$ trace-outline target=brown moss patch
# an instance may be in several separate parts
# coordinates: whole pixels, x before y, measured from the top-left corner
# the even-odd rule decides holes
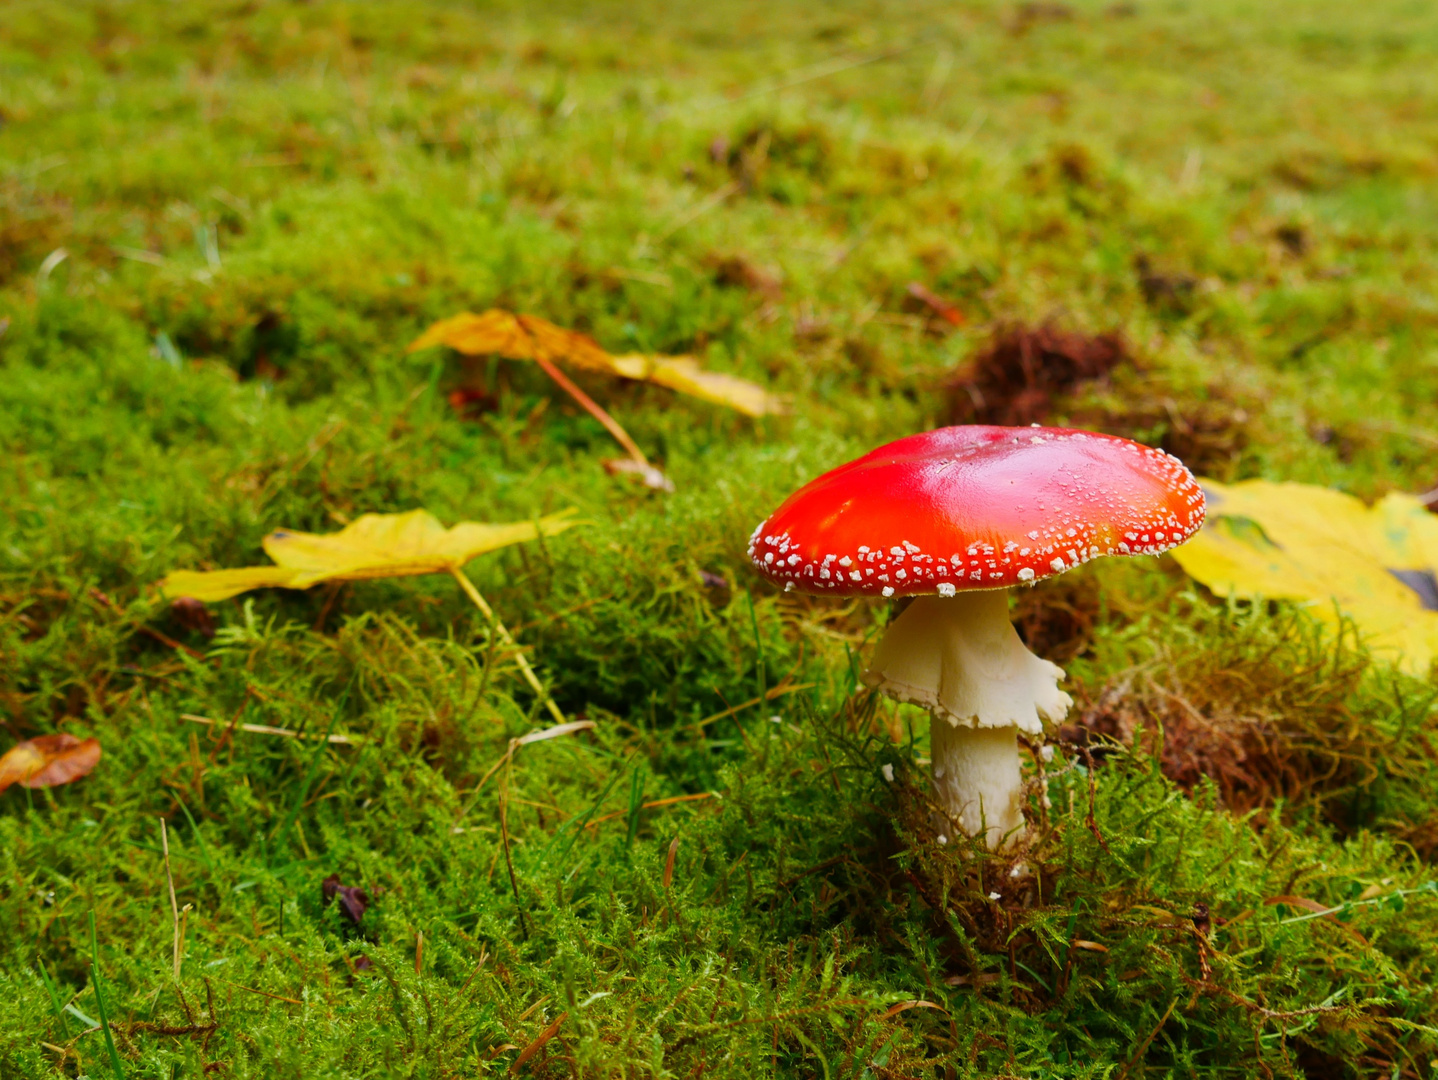
[[[950,422],[1016,426],[1043,422],[1050,414],[1057,400],[1081,386],[1103,378],[1117,366],[1131,358],[1123,337],[1117,332],[1094,336],[1061,330],[1051,324],[1035,328],[1015,324],[999,328],[988,346],[947,380]]]
[[[1208,639],[1166,646],[1154,662],[1118,674],[1093,693],[1077,688],[1078,705],[1059,733],[1060,740],[1103,757],[1107,748],[1137,749],[1158,761],[1164,775],[1189,793],[1211,780],[1223,805],[1236,813],[1265,812],[1280,803],[1293,813],[1313,808],[1343,833],[1374,827],[1392,830],[1424,853],[1438,851],[1438,820],[1425,802],[1413,802],[1383,821],[1373,820],[1371,809],[1379,792],[1392,801],[1402,785],[1422,786],[1438,769],[1438,696],[1415,685],[1406,686],[1344,641],[1336,645],[1301,615],[1294,613]],[[1393,716],[1391,724],[1376,724],[1373,715]]]
[[[60,246],[70,233],[70,214],[68,205],[61,199],[36,201],[0,198],[0,285],[26,272],[32,272],[44,257]]]

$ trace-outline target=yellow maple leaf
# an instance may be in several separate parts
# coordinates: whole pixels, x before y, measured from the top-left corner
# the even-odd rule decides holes
[[[694,358],[687,356],[647,356],[640,353],[611,357],[614,372],[628,379],[648,381],[702,400],[728,407],[748,416],[757,417],[784,411],[784,403],[754,383],[731,375],[705,370]]]
[[[463,313],[434,323],[407,348],[411,352],[443,344],[467,355],[497,355],[512,359],[563,363],[579,369],[605,373],[636,381],[648,381],[755,417],[783,412],[787,408],[784,400],[753,383],[731,375],[706,371],[692,356],[612,355],[584,334],[562,328],[539,317],[491,309],[481,314]]]
[[[461,523],[447,529],[425,509],[398,514],[365,514],[337,533],[323,535],[277,529],[263,540],[263,547],[276,566],[212,571],[174,571],[159,583],[161,591],[169,598],[184,596],[208,602],[220,601],[256,588],[273,587],[304,589],[326,581],[344,581],[453,572],[478,555],[510,545],[560,533],[575,524],[566,514],[551,515],[534,522],[499,524]]]
[[[1331,489],[1289,482],[1247,481],[1228,486],[1203,479],[1209,517],[1198,534],[1171,553],[1187,573],[1220,595],[1296,600],[1325,622],[1337,623],[1340,612],[1352,620],[1371,650],[1412,674],[1427,675],[1438,652],[1438,521],[1416,497],[1397,493],[1387,495],[1371,508],[1355,497]]]
[[[614,374],[610,355],[589,337],[578,332],[566,330],[547,320],[535,316],[518,315],[499,309],[491,309],[479,315],[466,312],[436,322],[408,347],[409,353],[442,344],[467,355],[497,355],[512,359],[561,361],[582,369]]]
[[[220,601],[259,587],[306,589],[325,581],[348,581],[449,572],[505,643],[513,647],[513,639],[462,569],[474,557],[499,548],[561,533],[576,524],[568,511],[529,522],[494,524],[463,522],[447,529],[431,514],[423,509],[399,514],[365,514],[334,534],[316,534],[278,529],[263,540],[263,547],[277,565],[214,571],[174,571],[158,583],[162,594],[170,598],[187,597],[206,602]],[[516,649],[515,660],[526,680],[541,698],[558,722],[565,722],[561,712],[543,687],[523,654]]]

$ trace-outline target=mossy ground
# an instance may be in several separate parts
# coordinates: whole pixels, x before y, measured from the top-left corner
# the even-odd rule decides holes
[[[1090,729],[1144,734],[1090,756],[1059,748],[1021,878],[1005,862],[935,842],[924,802],[925,718],[855,693],[855,668],[885,611],[776,594],[748,572],[743,544],[756,521],[804,479],[879,442],[946,419],[948,373],[1008,323],[1122,334],[1134,358],[1046,413],[1185,448],[1203,472],[1330,483],[1366,497],[1438,484],[1438,9],[1408,0],[1094,4],[717,3],[713,4],[81,3],[11,0],[0,13],[0,685],[7,741],[57,729],[98,736],[105,760],[79,784],[0,797],[0,1075],[12,1076],[442,1077],[522,1072],[545,1077],[1432,1076],[1438,1071],[1438,776],[1431,683],[1396,676],[1284,610],[1216,606],[1167,562],[1093,564],[1020,600],[1029,639],[1065,664]],[[151,587],[170,568],[253,564],[270,528],[331,529],[361,513],[419,507],[448,520],[515,520],[574,505],[586,528],[475,562],[470,570],[585,734],[524,746],[482,787],[510,740],[547,722],[514,665],[448,578],[411,579],[219,604],[212,642],[177,621]],[[491,306],[536,313],[618,349],[687,352],[793,396],[793,415],[753,422],[659,389],[588,383],[678,486],[667,496],[603,473],[608,436],[531,368],[402,351],[430,319]],[[953,299],[970,321],[947,335],[906,305],[910,280]],[[164,818],[187,941],[178,986],[158,823]],[[358,928],[320,898],[329,874],[370,894]],[[345,745],[223,730],[230,721],[349,736]],[[476,418],[457,417],[445,395],[463,382],[490,395]]]

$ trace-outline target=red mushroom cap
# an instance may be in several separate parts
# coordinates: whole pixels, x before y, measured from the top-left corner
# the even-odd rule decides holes
[[[950,595],[958,590],[1003,588],[1048,578],[1101,555],[1157,554],[1185,541],[1201,526],[1205,513],[1204,495],[1188,468],[1168,453],[1116,436],[1061,428],[956,426],[904,437],[819,477],[788,498],[751,536],[748,554],[763,575],[790,588],[841,595]]]

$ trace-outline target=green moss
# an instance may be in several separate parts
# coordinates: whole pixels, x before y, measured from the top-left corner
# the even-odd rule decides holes
[[[1438,1056],[1438,829],[1431,683],[1396,678],[1289,610],[1216,606],[1163,563],[1095,564],[1021,598],[1017,621],[1034,645],[1067,664],[1079,709],[1049,772],[1048,810],[1035,783],[1026,867],[934,840],[923,783],[926,719],[855,692],[855,672],[884,612],[772,592],[747,570],[745,537],[785,493],[830,465],[947,415],[946,377],[1002,323],[1047,321],[1125,336],[1134,359],[1050,414],[1172,445],[1224,480],[1259,475],[1335,485],[1362,495],[1432,488],[1438,322],[1433,195],[1438,19],[1422,4],[1099,4],[898,8],[867,3],[664,5],[18,3],[0,14],[0,422],[0,711],[10,740],[59,729],[98,736],[105,759],[77,785],[0,795],[0,1075],[93,1077],[111,1070],[89,966],[96,962],[121,1065],[127,1076],[458,1076],[500,1074],[547,1032],[523,1070],[537,1076],[1432,1076]],[[330,529],[360,513],[421,506],[448,520],[514,520],[574,505],[588,525],[469,568],[569,715],[595,720],[593,732],[522,746],[491,776],[514,738],[545,724],[539,703],[451,581],[424,578],[246,598],[212,608],[220,632],[208,642],[155,599],[150,585],[171,568],[251,564],[272,527]],[[794,413],[756,423],[652,387],[585,382],[677,484],[663,496],[604,473],[608,436],[530,367],[403,350],[432,318],[499,305],[584,330],[612,349],[684,352],[793,396]],[[906,305],[916,279],[956,301],[970,321],[946,336]],[[321,899],[330,873],[371,897],[358,927]],[[177,985],[161,817],[187,939]],[[445,400],[460,384],[487,393],[487,411],[465,420]],[[321,734],[333,720],[342,744],[227,729],[233,722]]]

